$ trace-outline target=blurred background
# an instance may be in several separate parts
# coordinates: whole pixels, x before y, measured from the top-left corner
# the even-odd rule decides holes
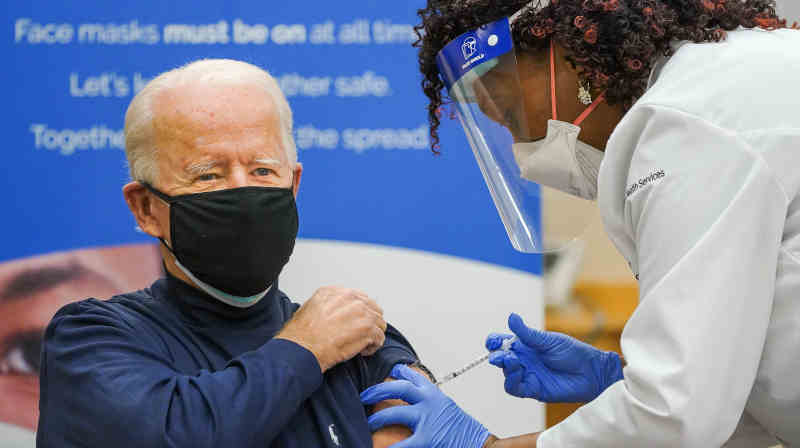
[[[321,286],[335,284],[364,289],[385,308],[387,319],[407,336],[426,365],[440,376],[481,355],[486,333],[504,330],[509,311],[520,312],[529,325],[566,332],[605,349],[618,350],[619,335],[637,300],[637,288],[629,268],[605,236],[598,215],[583,242],[546,258],[513,251],[458,122],[443,123],[441,157],[430,153],[424,97],[420,91],[413,28],[425,0],[344,2],[156,1],[126,2],[33,0],[5,3],[7,35],[0,48],[9,64],[0,74],[10,106],[2,112],[6,145],[0,156],[4,168],[0,188],[8,192],[0,253],[0,447],[33,447],[38,411],[38,371],[42,332],[53,314],[64,304],[88,297],[102,298],[147,286],[161,274],[161,260],[152,239],[138,232],[120,193],[128,179],[121,132],[126,105],[148,80],[164,71],[201,58],[235,58],[261,66],[275,75],[294,111],[296,140],[304,174],[299,197],[300,239],[279,287],[300,303]],[[567,416],[576,406],[547,406],[505,395],[501,373],[486,364],[444,386],[445,391],[496,434],[503,436],[543,429]],[[800,2],[779,0],[779,12],[791,19],[800,19]]]

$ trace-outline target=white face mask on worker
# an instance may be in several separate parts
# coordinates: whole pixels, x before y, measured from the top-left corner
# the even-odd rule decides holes
[[[529,180],[587,200],[595,200],[597,196],[597,176],[603,156],[603,152],[577,139],[582,128],[571,123],[550,119],[548,123],[546,138],[532,142],[514,143],[512,149],[522,177]]]

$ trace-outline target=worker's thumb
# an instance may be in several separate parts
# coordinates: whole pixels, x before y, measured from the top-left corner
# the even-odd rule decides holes
[[[548,348],[549,344],[549,336],[544,332],[533,329],[526,325],[521,317],[515,313],[512,313],[508,320],[508,325],[510,329],[518,338],[521,342],[531,348],[539,350],[544,350]]]

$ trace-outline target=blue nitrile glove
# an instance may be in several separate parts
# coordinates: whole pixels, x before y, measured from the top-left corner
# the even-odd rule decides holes
[[[377,412],[368,418],[369,429],[373,432],[385,426],[397,424],[406,426],[413,431],[413,436],[393,445],[389,448],[481,448],[490,435],[487,429],[462,410],[423,375],[404,365],[395,365],[390,375],[397,381],[386,382],[375,385],[361,393],[361,401],[368,406],[387,399],[401,399],[411,405],[405,406],[396,406]]]
[[[545,402],[588,402],[593,400],[612,384],[623,378],[620,356],[613,352],[604,352],[569,336],[560,333],[539,331],[526,326],[520,316],[513,314],[508,319],[509,328],[518,338],[508,351],[496,351],[490,354],[489,363],[502,368],[505,376],[505,392],[518,397],[531,398]],[[499,349],[504,340],[513,336],[502,334],[490,334],[486,341],[486,348],[491,351]]]

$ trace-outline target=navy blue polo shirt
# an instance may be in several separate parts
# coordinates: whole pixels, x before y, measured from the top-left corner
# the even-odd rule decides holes
[[[225,448],[266,447],[372,447],[371,434],[367,426],[365,409],[359,400],[359,392],[385,379],[394,364],[415,362],[417,358],[410,344],[395,328],[388,327],[385,344],[373,357],[358,356],[321,374],[319,364],[311,352],[290,341],[272,338],[299,307],[275,286],[259,303],[248,309],[233,308],[171,276],[156,281],[150,288],[104,300],[88,299],[65,306],[55,316],[46,331],[42,352],[40,414],[36,444],[38,448],[123,447],[221,447]]]

